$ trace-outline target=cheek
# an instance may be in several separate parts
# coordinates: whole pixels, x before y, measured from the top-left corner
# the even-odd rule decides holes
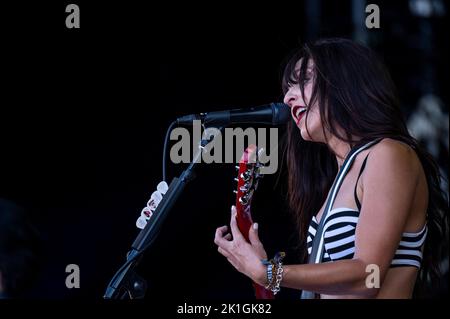
[[[308,102],[309,104],[310,98],[311,100],[312,90],[312,86],[311,84],[307,84],[304,89],[304,96],[306,105]]]
[[[317,126],[322,126],[321,117],[319,113],[317,112],[318,113],[314,113],[314,121]]]
[[[303,139],[309,141],[319,142],[323,140],[323,133],[321,120],[320,113],[311,111],[308,115],[306,121],[301,128],[301,134]]]
[[[319,126],[321,126],[321,118],[320,113],[317,107],[315,105],[308,115],[307,122],[309,128],[310,126],[315,128]]]

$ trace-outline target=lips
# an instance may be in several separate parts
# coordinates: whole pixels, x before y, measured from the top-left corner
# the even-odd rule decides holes
[[[302,106],[293,106],[291,110],[291,113],[293,117],[294,118],[297,125],[298,125],[300,121],[303,117],[305,113],[306,109],[306,107]]]

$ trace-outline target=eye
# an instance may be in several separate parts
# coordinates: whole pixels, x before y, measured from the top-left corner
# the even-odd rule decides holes
[[[288,82],[288,85],[289,87],[299,84],[298,78],[291,77]]]
[[[313,78],[313,74],[310,72],[306,72],[305,76],[303,77],[301,82],[304,84],[309,83]]]

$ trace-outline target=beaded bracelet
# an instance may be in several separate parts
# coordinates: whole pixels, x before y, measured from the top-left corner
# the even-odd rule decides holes
[[[266,270],[267,280],[268,284],[264,287],[267,289],[269,289],[271,290],[272,285],[273,287],[275,277],[273,275],[274,271],[276,274],[276,265],[273,260],[273,259],[269,261],[265,259],[262,260],[262,264],[266,266]]]
[[[282,260],[285,256],[285,252],[280,252],[275,255],[275,257],[269,261],[265,259],[260,261],[266,266],[267,280],[268,284],[264,288],[271,290],[275,296],[280,290],[280,285],[282,280],[283,274],[283,269]]]

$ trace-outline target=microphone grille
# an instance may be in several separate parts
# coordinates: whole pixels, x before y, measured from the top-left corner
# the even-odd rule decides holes
[[[284,124],[288,122],[291,116],[290,108],[287,104],[283,103],[272,103],[273,117],[272,124],[275,125],[279,125]]]

